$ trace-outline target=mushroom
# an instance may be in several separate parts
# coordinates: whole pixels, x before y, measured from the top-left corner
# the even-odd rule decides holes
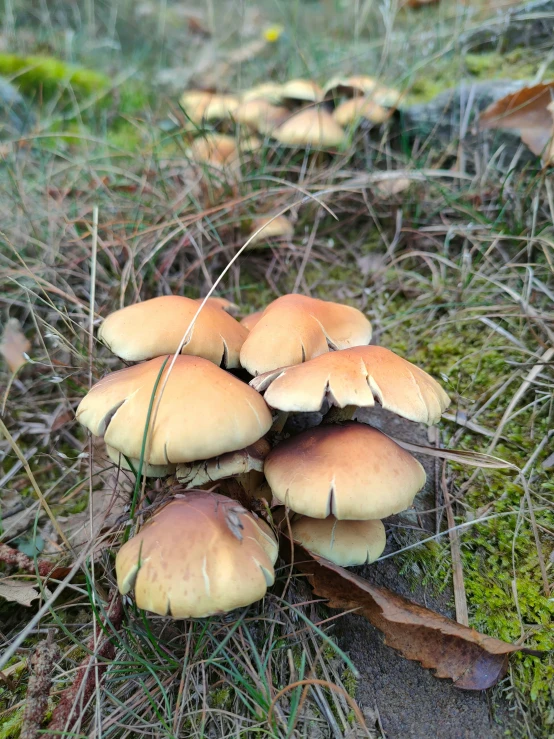
[[[207,299],[207,304],[214,307],[218,308],[224,311],[230,315],[234,317],[240,313],[240,307],[236,304],[232,302],[225,298],[217,296],[212,296]],[[204,298],[199,298],[195,300],[198,304],[204,302]]]
[[[264,229],[250,240],[250,245],[254,245],[269,239],[278,238],[290,239],[294,234],[294,227],[287,217],[283,215],[275,216],[268,216],[264,216],[254,219],[251,230],[251,234],[255,234],[258,230],[263,228]]]
[[[289,110],[283,107],[276,106],[264,99],[251,99],[241,103],[234,112],[234,118],[237,123],[245,125],[254,130],[264,135],[268,135],[290,115]]]
[[[346,128],[356,125],[362,118],[374,124],[381,124],[390,117],[390,112],[386,109],[371,99],[360,97],[346,100],[336,107],[333,113],[333,117],[338,124]]]
[[[293,511],[313,518],[324,519],[331,515],[340,520],[357,520],[380,519],[402,511],[409,507],[418,491],[424,486],[426,479],[424,468],[415,458],[388,437],[372,427],[353,422],[342,425],[324,425],[309,429],[278,444],[267,456],[264,465],[264,474],[275,498]]]
[[[122,469],[132,472],[137,475],[140,465],[140,459],[126,457],[113,447],[106,444],[106,451],[109,459]],[[141,474],[147,477],[152,477],[157,478],[166,477],[175,473],[176,466],[172,464],[165,464],[155,465],[143,462],[141,470]]]
[[[205,359],[189,356],[177,356],[170,373],[169,361],[161,372],[166,357],[160,357],[107,375],[94,386],[80,403],[77,412],[77,419],[96,436],[103,436],[106,444],[134,461],[140,459],[146,430],[149,407],[157,410],[150,416],[149,441],[144,459],[150,465],[172,465],[208,459],[244,448],[258,441],[271,428],[271,414],[262,397],[246,384]],[[155,395],[154,389],[159,377]]]
[[[339,520],[332,516],[322,519],[315,519],[307,516],[297,515],[291,522],[291,529],[292,537],[309,551],[327,559],[340,566],[345,567],[372,563],[380,557],[386,547],[386,536],[384,524],[379,520]]]
[[[100,327],[98,338],[109,347],[114,354],[127,361],[140,361],[175,352],[192,322],[199,308],[198,301],[180,296],[161,296],[125,307],[109,315]],[[229,368],[240,367],[239,353],[248,333],[243,326],[218,305],[214,304],[215,298],[209,300],[201,310],[189,332],[189,336],[180,353],[199,356]]]
[[[353,407],[373,407],[377,401],[383,408],[410,420],[431,425],[437,422],[450,403],[449,397],[436,380],[416,366],[387,349],[379,346],[356,346],[351,348],[324,354],[317,356],[304,364],[271,371],[257,377],[249,383],[260,392],[265,392],[265,399],[270,407],[283,411],[317,412],[321,409],[325,399],[338,408]],[[241,350],[241,363],[245,366],[244,358],[249,355],[250,349],[247,345],[264,324],[264,315],[250,333]]]
[[[281,94],[282,100],[294,103],[315,102],[320,102],[323,98],[323,92],[319,85],[313,81],[302,79],[293,79],[284,83],[281,87]]]
[[[360,98],[364,97],[372,100],[375,104],[386,107],[396,107],[402,95],[396,90],[386,87],[373,78],[365,75],[360,75],[343,78],[336,77],[329,81],[323,90],[324,98],[339,98],[343,97],[350,98]]]
[[[263,438],[244,449],[227,453],[211,459],[187,464],[177,465],[176,472],[176,477],[178,481],[190,488],[199,487],[208,483],[231,477],[238,477],[239,481],[249,473],[253,471],[263,472],[264,460],[270,450],[270,444]]]
[[[283,86],[277,83],[267,82],[255,86],[243,92],[241,96],[242,102],[247,102],[251,100],[266,100],[271,103],[277,105],[281,103],[283,98]]]
[[[153,613],[174,618],[201,618],[220,613],[225,613],[262,599],[275,578],[274,567],[278,550],[277,543],[271,529],[259,518],[225,496],[204,492],[196,492],[180,496],[157,511],[135,536],[122,546],[116,557],[116,573],[119,590],[124,595],[134,589],[135,600],[138,607]]]
[[[200,90],[189,90],[184,92],[180,99],[179,104],[189,119],[194,123],[199,125],[204,121],[210,121],[228,119],[232,118],[235,111],[239,104],[239,100],[236,96],[230,95],[222,95]]]
[[[273,137],[282,144],[299,147],[305,147],[309,146],[315,148],[339,147],[346,143],[346,135],[344,130],[340,127],[331,114],[322,108],[311,107],[304,109],[288,118],[285,122],[273,131]]]
[[[240,358],[241,364],[251,375],[257,375],[274,369],[305,362],[330,351],[369,343],[372,333],[371,324],[359,310],[351,307],[295,294],[280,297],[269,305],[250,332],[242,347]]]
[[[240,321],[241,325],[245,327],[250,332],[259,321],[264,311],[257,311],[246,316]]]
[[[198,138],[193,141],[188,152],[189,156],[192,161],[209,165],[215,168],[220,169],[233,163],[237,159],[239,152],[236,139],[232,136],[221,134],[207,134]]]

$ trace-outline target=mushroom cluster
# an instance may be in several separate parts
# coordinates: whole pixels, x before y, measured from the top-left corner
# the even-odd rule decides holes
[[[333,78],[323,88],[312,80],[294,79],[281,84],[265,83],[237,94],[223,94],[195,89],[185,91],[180,99],[180,105],[187,119],[187,129],[198,135],[192,143],[189,152],[191,159],[218,168],[236,165],[242,152],[254,149],[262,143],[257,136],[267,137],[284,146],[336,149],[344,145],[348,139],[347,132],[364,120],[372,124],[382,124],[399,104],[400,94],[368,76],[354,76],[343,78]]]
[[[385,348],[371,345],[372,329],[367,317],[352,307],[295,294],[280,297],[260,312],[238,320],[229,314],[238,308],[220,297],[200,302],[180,296],[159,297],[123,308],[105,318],[98,336],[116,355],[133,364],[105,376],[82,398],[76,417],[94,435],[104,439],[110,460],[125,469],[151,477],[167,477],[180,487],[177,495],[165,500],[138,533],[123,545],[116,558],[117,581],[123,594],[134,590],[137,606],[156,613],[181,618],[223,613],[261,599],[274,580],[278,543],[270,522],[288,532],[309,550],[345,567],[376,560],[385,548],[385,531],[382,519],[408,508],[426,480],[422,465],[394,441],[371,426],[351,420],[356,409],[380,406],[413,421],[434,424],[450,402],[447,395],[430,375]],[[281,432],[288,414],[324,412],[322,424],[294,434]]]

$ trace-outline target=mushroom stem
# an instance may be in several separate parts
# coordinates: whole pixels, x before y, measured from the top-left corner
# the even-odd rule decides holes
[[[329,424],[341,423],[352,420],[353,417],[358,407],[354,405],[346,405],[343,409],[333,405],[323,418],[322,423]]]
[[[277,416],[272,426],[271,431],[278,434],[282,432],[287,421],[289,416],[289,412],[280,411]]]

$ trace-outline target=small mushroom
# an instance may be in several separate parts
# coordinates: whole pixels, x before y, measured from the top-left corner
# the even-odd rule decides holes
[[[251,99],[241,103],[234,112],[234,118],[238,124],[242,124],[264,135],[270,135],[274,130],[278,126],[290,115],[290,111],[283,107],[273,105],[264,99]]]
[[[169,360],[160,376],[165,357],[161,357],[109,374],[97,383],[82,400],[77,410],[77,420],[89,429],[93,435],[104,437],[106,444],[133,460],[140,459],[150,406],[158,409],[150,418],[149,441],[145,462],[152,465],[172,465],[208,459],[249,446],[265,435],[272,425],[271,414],[262,397],[247,385],[206,359],[189,356],[178,356],[170,372]],[[158,377],[159,381],[153,398],[153,393]],[[164,392],[160,399],[161,390],[165,384]]]
[[[279,142],[288,146],[320,148],[335,148],[344,145],[346,141],[346,136],[345,132],[329,112],[322,108],[310,107],[292,115],[281,125],[273,131],[273,137]]]
[[[179,103],[188,118],[194,123],[199,125],[204,121],[208,121],[223,120],[232,118],[235,111],[239,104],[239,100],[236,96],[230,95],[223,95],[201,90],[189,90],[184,92],[180,99]]]
[[[352,307],[295,294],[283,296],[272,302],[264,311],[260,319],[251,330],[241,349],[240,361],[242,366],[252,375],[264,373],[277,368],[302,363],[333,350],[370,343],[372,333],[371,324],[360,311]]]
[[[199,306],[197,301],[181,296],[161,296],[125,307],[109,315],[100,327],[98,337],[115,354],[124,360],[136,362],[175,352],[197,313]],[[240,350],[248,332],[231,316],[219,306],[214,304],[215,298],[207,302],[198,315],[187,339],[180,353],[199,356],[229,368],[240,367],[239,356]]]
[[[343,78],[339,77],[334,78],[328,82],[323,91],[325,98],[355,98],[360,99],[362,98],[371,99],[374,104],[388,108],[393,108],[397,106],[402,95],[398,91],[383,85],[373,78],[365,75],[360,75]]]
[[[180,496],[157,511],[135,536],[122,546],[116,557],[116,573],[119,590],[124,595],[134,590],[136,604],[140,608],[156,614],[178,618],[201,618],[230,611],[262,599],[275,578],[274,569],[278,548],[274,535],[267,524],[231,499],[215,493],[196,492]]]
[[[390,117],[390,112],[370,98],[358,97],[343,101],[333,112],[333,117],[338,124],[346,128],[356,125],[360,120],[364,119],[375,124],[381,124]]]
[[[380,557],[386,547],[386,534],[384,524],[379,520],[339,520],[332,516],[322,519],[316,519],[306,516],[296,515],[291,522],[291,532],[294,540],[303,545],[308,551],[325,558],[342,567],[347,567],[372,563]]]
[[[254,219],[251,230],[251,234],[255,234],[259,229],[264,229],[250,240],[251,246],[270,239],[285,239],[289,240],[294,234],[294,227],[285,215],[280,215],[275,217],[269,216],[265,216]]]
[[[283,87],[281,84],[270,82],[266,82],[255,86],[243,92],[241,96],[241,102],[247,102],[253,100],[266,100],[270,103],[278,105],[283,101]]]
[[[323,99],[323,92],[320,86],[312,80],[300,79],[293,79],[284,83],[281,87],[281,92],[282,100],[293,103],[318,102]]]
[[[424,468],[415,458],[388,437],[372,427],[353,422],[342,425],[323,425],[305,431],[278,444],[267,456],[264,465],[264,474],[275,498],[293,511],[313,518],[324,519],[331,515],[340,520],[357,520],[380,519],[402,511],[409,507],[418,491],[424,486],[426,478]]]
[[[343,408],[348,406],[363,407],[373,407],[377,402],[385,409],[410,420],[431,425],[437,422],[450,403],[449,397],[437,381],[424,371],[386,348],[375,346],[357,346],[324,354],[305,363],[268,372],[251,381],[251,385],[260,392],[265,392],[265,399],[270,407],[286,412],[313,412],[320,411],[326,398],[334,407]],[[250,333],[241,350],[241,362],[244,367],[244,358],[249,350],[247,344],[263,324],[264,316]]]

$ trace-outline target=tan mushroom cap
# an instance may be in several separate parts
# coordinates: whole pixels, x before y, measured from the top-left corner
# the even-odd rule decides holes
[[[234,112],[234,117],[237,122],[247,126],[264,135],[269,134],[288,117],[290,116],[290,111],[283,107],[273,105],[265,99],[252,99],[241,103]]]
[[[172,369],[159,404],[158,400],[172,360],[168,360],[156,390],[153,407],[157,407],[157,414],[151,418],[149,455],[145,458],[147,463],[157,465],[185,463],[214,457],[249,446],[265,435],[271,426],[271,414],[262,397],[247,385],[207,360],[190,356],[178,356]],[[132,459],[140,459],[147,415],[156,381],[166,357],[160,357],[107,375],[90,390],[77,408],[77,419],[96,436],[103,436],[107,444]]]
[[[240,321],[241,325],[245,327],[250,332],[259,321],[264,311],[257,311],[246,316]]]
[[[239,149],[235,137],[222,134],[207,134],[194,140],[189,149],[189,156],[191,160],[195,162],[208,164],[219,168],[232,163],[239,156]]]
[[[275,498],[296,512],[315,518],[324,518],[333,514],[337,519],[359,520],[380,519],[404,510],[410,506],[416,494],[425,484],[426,476],[423,467],[415,458],[384,434],[368,426],[351,422],[341,426],[326,424],[303,432],[277,445],[265,459],[264,473]]]
[[[386,547],[386,534],[384,524],[379,520],[367,520],[363,521],[349,520],[337,520],[333,515],[323,519],[316,519],[301,515],[295,517],[291,524],[291,529],[293,538],[311,552],[323,557],[340,566],[345,567],[372,563],[380,557]]]
[[[116,557],[116,575],[120,592],[127,595],[133,588],[137,606],[150,612],[175,618],[202,618],[248,605],[264,597],[267,589],[274,581],[274,566],[278,550],[276,540],[267,524],[229,498],[213,493],[189,493],[172,501],[157,512],[135,536],[122,546]]]
[[[274,82],[265,82],[257,85],[243,92],[240,97],[243,102],[247,102],[251,100],[266,100],[273,104],[280,104],[283,98],[282,91],[282,85]]]
[[[185,91],[180,98],[179,103],[187,116],[192,122],[197,124],[201,123],[206,108],[214,94],[207,91],[194,89]]]
[[[267,306],[260,319],[251,330],[241,349],[240,364],[254,376],[271,370],[305,362],[327,352],[331,349],[340,349],[369,343],[372,333],[371,324],[359,310],[348,306],[294,294],[280,297]]]
[[[273,137],[282,144],[301,147],[310,146],[315,148],[338,147],[343,145],[347,141],[345,132],[334,119],[332,115],[323,108],[312,108],[302,110],[288,118],[283,124],[274,130]]]
[[[140,463],[139,459],[127,458],[116,449],[106,444],[106,449],[109,459],[122,469],[138,473]],[[150,477],[158,478],[165,477],[174,473],[176,469],[176,465],[152,465],[144,462],[140,474]]]
[[[290,239],[294,234],[294,227],[285,215],[280,215],[275,217],[269,216],[265,216],[254,219],[251,230],[252,235],[262,228],[264,229],[251,239],[250,244],[253,245],[267,240],[273,238],[286,238]]]
[[[207,303],[209,305],[222,310],[234,317],[240,313],[240,307],[236,304],[229,300],[225,298],[217,296],[212,296],[208,298]],[[196,303],[202,303],[205,298],[200,298],[196,299]]]
[[[305,102],[317,102],[322,100],[323,96],[323,92],[320,86],[313,81],[304,79],[293,79],[284,83],[281,87],[281,95],[283,100],[287,100]]]
[[[390,114],[385,108],[375,102],[371,99],[361,97],[357,97],[345,101],[338,106],[333,113],[333,117],[338,124],[344,127],[348,127],[354,125],[361,119],[365,119],[373,123],[378,124],[382,123],[389,118]]]
[[[230,477],[242,475],[252,471],[263,471],[264,460],[271,448],[269,443],[265,439],[261,439],[244,449],[224,454],[209,460],[191,463],[177,466],[176,473],[177,480],[190,487],[198,487],[207,483]]]
[[[199,309],[198,301],[180,296],[161,296],[125,307],[109,315],[100,327],[98,338],[109,347],[112,352],[126,361],[140,361],[175,352]],[[240,350],[247,335],[245,328],[235,319],[219,307],[208,301],[201,310],[190,332],[190,336],[181,350],[182,354],[199,356],[230,368],[238,367]]]
[[[361,75],[341,78],[339,77],[334,78],[328,82],[323,91],[325,96],[346,97],[364,97],[369,98],[376,104],[386,107],[395,107],[399,102],[402,94],[398,91],[383,85],[372,77]]]
[[[251,381],[251,385],[260,392],[265,391],[266,402],[272,407],[282,411],[316,412],[320,410],[326,397],[333,405],[343,408],[349,405],[360,407],[373,407],[376,401],[384,408],[410,420],[431,425],[437,422],[450,403],[449,397],[436,380],[418,367],[387,349],[376,346],[360,346],[323,355],[303,364],[269,372]]]
[[[231,95],[220,95],[214,94],[208,102],[203,112],[203,120],[210,121],[221,120],[234,118],[237,109],[240,103],[238,97]]]

